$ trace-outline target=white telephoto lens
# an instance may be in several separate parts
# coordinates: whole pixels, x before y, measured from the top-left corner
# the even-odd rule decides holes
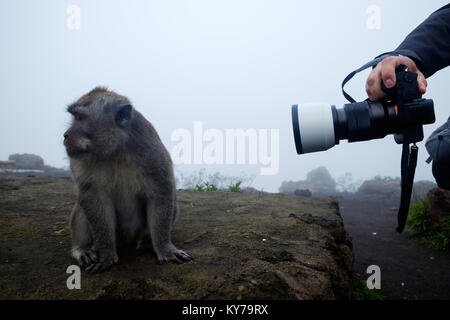
[[[307,153],[328,150],[336,144],[335,141],[334,125],[331,105],[323,103],[309,103],[307,104],[302,104],[297,106],[298,127],[298,131],[301,148],[300,146],[301,153]]]

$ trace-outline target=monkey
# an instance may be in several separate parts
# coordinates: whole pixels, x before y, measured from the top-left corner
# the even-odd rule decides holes
[[[169,261],[180,263],[193,259],[187,252],[177,249],[171,240],[171,230],[179,214],[173,166],[170,156],[153,125],[139,112],[134,108],[128,98],[104,87],[96,87],[68,106],[67,110],[73,117],[69,128],[64,134],[64,145],[70,161],[70,170],[77,187],[77,200],[70,216],[70,226],[72,241],[71,253],[81,267],[89,273],[96,273],[104,271],[119,261],[117,249],[121,244],[136,245],[136,250],[152,246],[159,264]]]

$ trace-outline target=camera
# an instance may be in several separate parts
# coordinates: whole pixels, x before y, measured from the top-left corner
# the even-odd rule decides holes
[[[292,120],[295,144],[297,153],[301,154],[326,150],[338,144],[340,140],[347,140],[351,142],[364,141],[383,138],[387,135],[394,134],[395,141],[400,144],[413,143],[423,140],[423,125],[434,123],[435,119],[433,100],[421,98],[417,85],[417,74],[408,70],[402,65],[396,69],[397,84],[393,89],[386,89],[382,83],[382,88],[387,93],[388,98],[374,102],[368,100],[346,104],[342,108],[338,108],[334,105],[329,105],[321,103],[298,105],[292,105]]]
[[[384,99],[374,102],[367,100],[358,103],[344,91],[344,84],[357,73],[380,62],[384,57],[379,57],[366,64],[349,74],[342,83],[342,93],[351,102],[338,109],[335,105],[320,104],[292,105],[292,118],[294,137],[297,153],[301,154],[327,150],[345,139],[352,142],[384,138],[387,134],[393,134],[396,142],[403,145],[401,160],[401,196],[398,214],[398,223],[397,232],[401,233],[404,229],[408,215],[415,171],[417,163],[418,148],[415,143],[424,140],[423,125],[435,123],[435,117],[433,100],[422,98],[418,88],[416,73],[408,71],[405,65],[401,65],[396,68],[396,85],[388,90],[381,81],[381,88],[388,96]]]

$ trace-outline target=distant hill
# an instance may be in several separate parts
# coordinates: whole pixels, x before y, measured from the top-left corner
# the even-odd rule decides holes
[[[336,183],[328,171],[326,167],[321,166],[309,172],[305,180],[295,181],[283,181],[279,189],[279,193],[290,194],[295,194],[296,190],[309,190],[313,196],[327,196],[336,194]]]
[[[0,164],[0,174],[11,174],[17,176],[36,176],[65,177],[70,177],[70,171],[64,169],[58,168],[53,167],[45,164],[43,158],[38,155],[25,153],[23,154],[11,154],[8,158],[9,161]]]
[[[401,193],[401,183],[400,178],[384,177],[377,176],[371,179],[364,181],[359,187],[352,190],[347,189],[343,191],[337,188],[338,183],[333,178],[325,167],[318,167],[308,173],[305,180],[293,181],[283,181],[279,189],[280,193],[295,195],[304,194],[308,189],[312,194],[312,196],[336,196],[340,197],[353,196],[399,197]],[[422,180],[414,183],[412,197],[413,202],[424,199],[429,190],[438,186],[433,182]]]
[[[364,181],[362,185],[358,189],[355,194],[360,195],[369,195],[391,197],[400,197],[401,191],[401,182],[400,178],[383,177],[383,178],[377,176],[373,179]],[[430,190],[438,186],[434,182],[422,180],[414,183],[412,195],[412,201],[423,200],[428,192]]]

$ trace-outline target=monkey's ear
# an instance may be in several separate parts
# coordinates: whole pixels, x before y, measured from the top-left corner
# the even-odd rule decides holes
[[[115,118],[117,125],[121,126],[125,126],[129,121],[131,119],[132,107],[130,104],[126,104],[124,105],[120,105],[117,110]]]

